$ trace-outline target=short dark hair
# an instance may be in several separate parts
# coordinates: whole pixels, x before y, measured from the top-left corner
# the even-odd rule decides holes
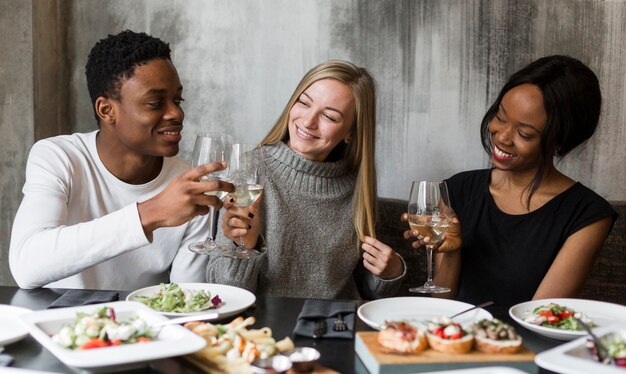
[[[149,61],[158,58],[171,60],[171,51],[168,43],[142,32],[138,33],[129,30],[125,30],[116,35],[110,35],[106,38],[98,41],[90,51],[85,68],[88,89],[94,110],[96,100],[99,96],[120,100],[120,91],[123,81],[133,76],[135,67],[144,64]],[[95,119],[99,122],[97,114]]]
[[[491,138],[488,129],[489,123],[497,113],[504,95],[513,88],[523,84],[531,84],[537,86],[542,92],[544,108],[547,116],[546,124],[541,134],[541,153],[537,173],[529,186],[530,191],[528,202],[539,186],[543,174],[546,161],[556,155],[561,158],[592,136],[598,124],[601,108],[602,99],[598,79],[592,70],[580,61],[572,57],[559,55],[554,55],[541,58],[531,63],[512,75],[502,89],[494,103],[488,110],[481,123],[481,138],[483,147],[490,156],[492,152]]]

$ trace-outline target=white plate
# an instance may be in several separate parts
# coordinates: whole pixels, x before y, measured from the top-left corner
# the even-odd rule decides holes
[[[582,337],[538,354],[535,358],[535,363],[542,368],[552,371],[565,374],[587,374],[592,373],[615,374],[622,374],[626,373],[626,369],[618,367],[605,365],[594,360],[592,355],[589,350],[585,345],[587,337]],[[613,333],[620,334],[623,339],[626,339],[626,323],[618,323],[618,324],[593,330],[600,339],[608,334]]]
[[[464,369],[450,370],[431,372],[421,373],[424,374],[486,374],[527,374],[527,373],[518,369],[508,367],[498,366],[493,366],[491,367],[485,367]]]
[[[219,319],[225,318],[241,312],[251,306],[256,300],[255,295],[244,289],[227,285],[204,283],[177,283],[184,290],[202,290],[210,292],[212,298],[218,294],[223,303],[219,308],[199,312],[189,313],[157,312],[170,317],[175,317],[186,316],[209,311],[215,311],[219,313]],[[160,287],[158,284],[157,286],[152,286],[137,290],[129,294],[125,300],[132,301],[134,296],[153,296],[159,291]]]
[[[517,323],[530,330],[541,335],[554,339],[566,341],[575,339],[586,335],[585,331],[572,331],[540,326],[523,321],[536,307],[553,303],[570,308],[577,312],[585,314],[597,327],[601,327],[613,324],[622,321],[626,322],[626,307],[616,304],[591,300],[564,298],[558,299],[547,299],[537,300],[521,303],[514,306],[509,309],[509,314]]]
[[[23,314],[33,312],[29,309],[8,305],[0,304],[0,346],[7,345],[17,341],[25,337],[28,333],[24,327],[19,322],[18,316]]]
[[[51,309],[24,314],[19,317],[30,334],[63,363],[73,367],[90,370],[119,370],[136,366],[145,362],[163,358],[188,354],[202,349],[207,343],[204,339],[185,328],[179,325],[168,325],[163,327],[154,341],[146,343],[140,343],[85,350],[69,350],[52,341],[51,336],[60,331],[63,326],[70,324],[75,320],[77,312],[90,313],[105,305],[114,308],[118,319],[123,320],[136,316],[151,324],[168,319],[164,316],[160,315],[143,304],[136,302],[121,301],[108,303],[66,308]]]
[[[472,304],[445,299],[425,297],[396,297],[376,300],[366,303],[359,307],[357,313],[360,319],[373,328],[379,330],[384,325],[385,321],[398,321],[403,320],[417,322],[423,322],[437,317],[450,316],[467,309],[472,308]],[[470,325],[476,321],[483,319],[491,319],[492,315],[484,309],[480,308],[458,316],[453,320],[467,328]]]

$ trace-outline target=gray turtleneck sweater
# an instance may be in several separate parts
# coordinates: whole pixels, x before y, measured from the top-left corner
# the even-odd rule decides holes
[[[319,162],[308,160],[292,150],[284,142],[265,147],[265,161],[268,170],[261,206],[262,235],[265,240],[266,254],[255,259],[245,260],[222,257],[212,257],[207,268],[207,281],[211,283],[227,284],[244,288],[261,295],[331,299],[371,299],[390,296],[396,293],[406,273],[406,268],[400,277],[390,280],[384,280],[373,275],[363,267],[360,253],[356,246],[356,235],[352,221],[352,199],[357,175],[349,170],[345,161],[331,162]],[[220,230],[218,236],[219,244],[233,246],[232,242],[224,238]]]

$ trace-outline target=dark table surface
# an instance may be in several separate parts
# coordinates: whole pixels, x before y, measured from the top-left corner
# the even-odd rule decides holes
[[[240,314],[245,317],[254,316],[256,320],[255,328],[266,326],[272,328],[274,338],[281,339],[286,336],[290,336],[296,345],[314,347],[321,352],[320,364],[341,373],[367,373],[367,371],[354,351],[354,340],[342,339],[322,339],[316,340],[293,335],[293,329],[305,299],[290,298],[258,297],[255,306]],[[25,338],[5,347],[5,352],[14,357],[13,367],[41,370],[63,373],[74,373],[74,371],[63,364],[44,348],[30,335]],[[41,311],[63,294],[64,290],[46,289],[25,290],[14,287],[0,286],[0,304],[8,304]],[[142,369],[134,370],[134,373],[197,373],[198,369],[180,358],[173,358],[156,361]],[[556,346],[563,342],[544,338],[524,329],[520,326],[515,326],[524,339],[525,346],[532,351],[537,353]],[[372,331],[369,327],[357,318],[356,331]],[[530,361],[523,369],[528,372],[535,373],[541,370]],[[495,316],[511,322],[507,315],[500,311],[491,310]],[[120,300],[124,300],[128,293],[120,290]]]

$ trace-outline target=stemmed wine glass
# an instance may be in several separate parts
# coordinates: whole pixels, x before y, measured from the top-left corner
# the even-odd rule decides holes
[[[450,206],[448,190],[445,182],[413,181],[410,194],[407,213],[408,213],[408,221],[412,230],[419,230],[421,237],[430,237],[430,242],[426,245],[427,253],[427,281],[423,286],[408,289],[411,292],[422,293],[441,293],[450,292],[449,288],[437,286],[433,281],[433,253],[435,246],[439,245],[443,240],[443,236],[448,230],[452,216],[452,210]]]
[[[197,135],[192,157],[192,168],[206,163],[219,162],[229,162],[231,157],[232,139],[230,135],[222,133],[209,133]],[[191,244],[189,248],[192,252],[204,255],[214,254],[223,249],[215,242],[215,237],[217,230],[218,217],[219,211],[213,206],[209,206],[209,232],[205,241]],[[228,181],[228,167],[227,169],[216,171],[201,177],[202,181],[219,180],[224,180]],[[227,193],[223,191],[207,191],[205,195],[213,195],[223,200]]]
[[[265,182],[265,165],[263,159],[263,151],[260,145],[256,144],[233,144],[232,151],[231,162],[229,172],[229,178],[236,188],[235,192],[230,194],[233,199],[236,206],[242,208],[247,208],[254,204],[262,194]],[[245,247],[243,237],[241,237],[241,242],[234,251],[223,253],[223,256],[244,259],[253,258],[261,255],[263,253],[254,249],[249,249]]]

